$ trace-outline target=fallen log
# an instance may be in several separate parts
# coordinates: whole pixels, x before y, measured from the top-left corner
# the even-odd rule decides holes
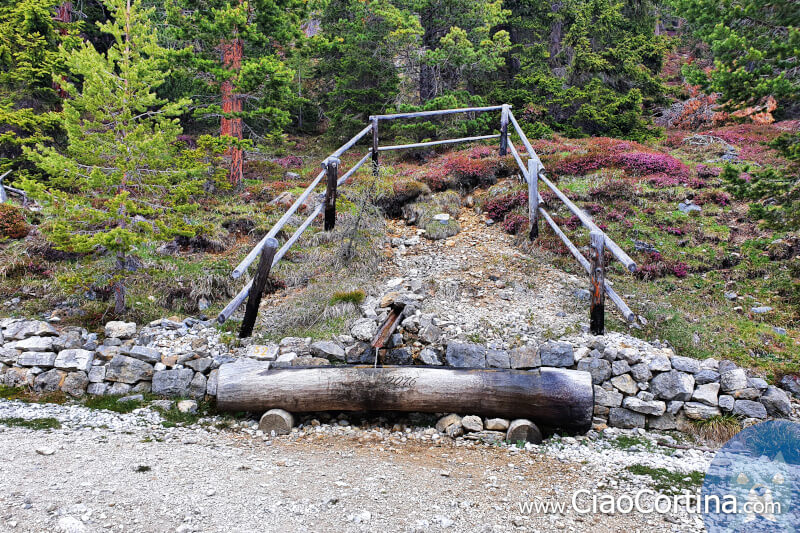
[[[400,366],[373,367],[369,366],[299,367],[269,369],[269,363],[255,362],[223,363],[218,374],[217,407],[222,410],[260,412],[278,408],[294,413],[337,410],[360,411],[450,412],[509,418],[527,418],[543,428],[585,433],[591,426],[594,398],[590,373],[580,371],[546,368],[531,371]]]

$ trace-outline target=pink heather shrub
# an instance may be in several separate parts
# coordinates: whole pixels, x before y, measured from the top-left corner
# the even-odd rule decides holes
[[[709,190],[705,190],[694,197],[694,203],[701,205],[712,203],[723,207],[729,205],[731,201],[731,196],[727,193],[718,189],[713,189]]]
[[[660,173],[652,176],[647,180],[653,187],[660,188],[674,187],[680,185],[681,181],[678,177]]]
[[[656,154],[640,152],[630,152],[619,154],[615,159],[617,165],[632,174],[639,175],[643,175],[659,173],[664,173],[674,177],[685,179],[689,177],[689,168],[683,163],[677,159],[667,154]]]
[[[528,226],[528,218],[522,215],[513,213],[506,216],[505,220],[502,225],[502,229],[507,233],[514,235],[519,233]]]
[[[672,235],[679,236],[685,235],[686,231],[682,228],[664,225],[665,224],[658,224],[657,227],[661,230],[667,233]]]
[[[718,167],[710,167],[701,163],[696,166],[696,173],[699,178],[715,178],[719,176],[722,170]]]
[[[679,278],[685,278],[688,274],[689,270],[687,264],[682,262],[676,262],[672,264],[671,263],[670,267],[674,275]]]
[[[295,155],[289,155],[275,160],[274,161],[275,163],[284,168],[300,168],[303,166],[303,162],[301,158]]]
[[[597,214],[602,212],[604,208],[600,204],[596,203],[591,203],[583,205],[583,210],[586,211],[592,215],[597,215]]]
[[[496,149],[488,146],[475,146],[470,152],[470,157],[477,159],[481,159],[487,157],[489,157],[496,154]]]
[[[502,221],[506,216],[510,212],[514,209],[521,206],[527,205],[528,199],[527,191],[522,191],[514,192],[491,199],[485,205],[485,211],[488,217],[496,221]]]

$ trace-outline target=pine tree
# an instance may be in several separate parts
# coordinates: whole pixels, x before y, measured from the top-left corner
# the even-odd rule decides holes
[[[387,0],[331,0],[326,6],[319,21],[323,32],[311,39],[317,58],[315,75],[325,81],[318,95],[322,107],[330,121],[330,130],[338,137],[349,137],[362,128],[370,115],[381,113],[396,100],[402,91],[401,80],[412,74],[408,66],[419,64],[419,46],[422,29],[416,17],[406,10],[399,9]]]
[[[60,43],[68,48],[76,43],[75,24],[66,24],[54,19],[56,0],[30,0],[14,1],[0,0],[0,126],[0,174],[11,168],[26,175],[33,170],[21,156],[23,147],[49,141],[59,132],[60,120],[59,113],[60,99],[54,88],[54,75],[59,78],[63,68],[59,50]]]
[[[103,0],[112,17],[98,28],[113,42],[106,52],[100,53],[88,42],[71,51],[64,51],[64,58],[71,80],[59,83],[71,98],[64,102],[63,125],[67,138],[65,154],[41,144],[26,153],[51,178],[46,186],[28,179],[24,184],[29,193],[41,201],[52,216],[45,228],[51,238],[61,249],[79,252],[106,250],[115,255],[114,289],[116,314],[124,313],[126,262],[140,244],[155,239],[168,239],[177,234],[192,234],[192,229],[184,216],[193,210],[190,197],[199,191],[198,169],[180,159],[176,140],[181,131],[177,117],[186,111],[189,100],[168,102],[158,98],[155,92],[168,75],[166,50],[158,46],[149,18],[152,10],[142,10],[138,0]]]
[[[287,109],[292,98],[291,85],[293,73],[282,60],[282,56],[289,53],[288,46],[300,35],[300,18],[305,12],[306,3],[301,0],[256,0],[231,2],[227,0],[166,0],[168,20],[179,29],[179,41],[192,47],[191,54],[185,55],[187,71],[195,77],[196,87],[201,96],[195,106],[197,117],[201,119],[220,119],[220,135],[229,140],[231,164],[228,178],[234,185],[242,180],[243,149],[249,145],[245,139],[272,140],[280,136],[290,119]]]
[[[672,0],[677,13],[686,19],[689,28],[695,36],[708,44],[714,63],[714,68],[707,73],[689,64],[683,71],[690,82],[701,85],[708,91],[721,93],[723,99],[734,109],[753,104],[765,97],[772,96],[786,109],[796,109],[800,103],[800,74],[798,64],[800,53],[800,8],[796,0],[751,0],[744,2],[709,0]]]

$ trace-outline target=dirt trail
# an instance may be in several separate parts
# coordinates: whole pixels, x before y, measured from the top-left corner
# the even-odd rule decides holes
[[[383,268],[382,276],[387,280],[394,278],[418,279],[427,284],[428,294],[423,305],[423,312],[433,313],[459,326],[465,333],[480,335],[484,341],[508,341],[515,337],[544,337],[559,336],[588,322],[588,304],[577,296],[579,289],[588,289],[588,281],[557,269],[541,258],[523,253],[513,243],[513,237],[494,227],[486,226],[485,218],[464,207],[459,217],[461,232],[444,240],[434,241],[418,236],[418,229],[396,220],[388,221],[388,236],[406,241],[403,246],[393,246],[394,256]]]
[[[0,439],[0,531],[129,531],[133,532],[368,531],[573,531],[622,532],[668,530],[674,527],[660,516],[636,515],[521,514],[518,505],[536,498],[569,503],[572,490],[597,486],[603,479],[593,467],[505,448],[473,448],[373,440],[363,438],[326,435],[298,440],[280,438],[269,445],[262,440],[228,432],[210,434],[203,430],[186,430],[159,437],[140,430],[133,434],[116,433],[101,429],[59,430],[51,433],[7,428]],[[54,455],[41,455],[35,450],[50,447]],[[604,489],[606,493],[622,494],[621,489]]]

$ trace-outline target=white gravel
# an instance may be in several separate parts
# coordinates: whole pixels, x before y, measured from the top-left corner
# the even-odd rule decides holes
[[[536,499],[569,502],[573,491],[581,487],[616,496],[646,487],[648,479],[628,474],[626,465],[643,464],[683,472],[706,469],[711,454],[692,450],[674,450],[646,444],[656,436],[647,433],[640,444],[624,451],[613,444],[617,435],[635,433],[607,430],[606,437],[552,438],[540,446],[517,447],[479,444],[440,437],[430,428],[377,423],[373,420],[357,425],[307,424],[285,437],[271,438],[255,430],[251,419],[230,430],[219,430],[213,425],[163,428],[158,414],[146,408],[125,415],[73,406],[0,401],[0,419],[55,417],[63,423],[62,429],[39,431],[0,425],[0,530],[5,531],[301,531],[587,531],[698,531],[700,518],[681,512],[676,515],[635,515],[521,514],[519,504]]]

